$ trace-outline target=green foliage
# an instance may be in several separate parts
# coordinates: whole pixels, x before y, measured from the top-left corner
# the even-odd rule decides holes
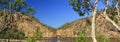
[[[39,29],[34,35],[35,38],[41,38],[42,37],[42,33]]]
[[[36,42],[36,39],[32,37],[28,37],[26,40],[26,42]]]
[[[76,11],[79,15],[80,16],[84,16],[85,14],[89,14],[89,11],[90,13],[93,9],[93,5],[90,5],[93,3],[89,1],[91,0],[69,0],[70,5],[73,7],[74,11]],[[89,3],[88,4],[88,2],[89,2]]]
[[[41,22],[39,23],[43,25],[41,26],[45,26],[43,27],[46,28],[50,30],[51,31],[55,31],[56,29],[48,25],[41,23]]]
[[[58,28],[60,29],[64,29],[69,28],[72,24],[72,22],[67,22],[69,23],[66,23],[60,27]]]
[[[99,34],[101,35],[97,35],[97,39],[101,42],[109,42],[109,38],[107,36],[103,35]]]
[[[35,10],[31,7],[26,4],[26,0],[0,0],[0,7],[1,5],[0,10],[2,10],[6,11],[6,10],[10,12],[10,13],[21,12],[21,13],[34,14],[35,12]],[[26,11],[23,11],[24,10]]]
[[[3,16],[4,15],[2,10],[0,10],[0,16]]]
[[[70,6],[72,6],[75,12],[77,12],[80,16],[84,16],[85,14],[89,14],[89,12],[92,12],[94,8],[96,3],[95,2],[94,4],[95,0],[90,1],[92,0],[68,0],[70,4]],[[110,0],[108,1],[112,3],[109,4],[112,4],[107,6],[108,7],[107,12],[108,15],[109,13],[113,15],[111,16],[115,16],[118,10],[116,12],[116,7],[115,9],[117,2],[118,4],[118,8],[120,8],[120,0]],[[98,3],[100,1],[104,4],[105,4],[106,7],[106,2],[108,0],[98,0]],[[103,10],[104,10],[104,9],[103,8]],[[100,9],[100,11],[101,11],[101,10]]]
[[[87,22],[90,26],[92,24],[90,20],[88,19],[86,19]]]
[[[34,14],[35,13],[35,10],[34,9],[26,4],[26,0],[0,0],[0,11],[2,11],[2,12],[0,12],[1,13],[0,15],[1,15],[0,18],[1,18],[2,15],[2,18],[0,22],[6,25],[3,25],[3,27],[1,27],[1,30],[2,32],[6,32],[6,31],[4,31],[5,28],[7,30],[8,28],[6,28],[6,27],[8,27],[9,24],[11,24],[14,21],[14,19],[12,14],[16,13],[16,12],[20,12],[20,13],[26,13],[26,14],[29,13],[29,14]],[[13,34],[9,34],[10,36],[14,34],[14,35],[18,35],[13,33]],[[24,12],[23,10],[25,10]],[[7,36],[5,38],[7,38]],[[5,26],[7,26],[5,27]],[[20,34],[18,33],[18,34]],[[7,35],[5,34],[5,35]],[[3,22],[4,22],[4,23]],[[11,32],[11,31],[10,32]],[[3,37],[4,38],[4,37]],[[13,38],[13,37],[12,38]],[[15,38],[16,38],[16,37]]]
[[[117,12],[115,8],[109,7],[107,10],[107,14],[111,14],[109,15],[113,16],[117,15]]]
[[[79,37],[77,37],[75,42],[90,42],[90,41],[85,35],[85,33],[81,33],[80,32]]]
[[[13,23],[11,23],[14,19],[13,20],[13,15],[11,15],[11,13],[15,13],[18,12],[28,14],[34,14],[35,12],[35,10],[31,7],[26,4],[26,0],[0,0],[0,15],[1,21],[0,22],[4,24],[7,24],[4,26],[8,26],[6,27],[3,26],[1,29],[2,31],[0,33],[0,38],[1,38],[5,39],[3,38],[7,39],[5,38],[10,39],[8,38],[13,39],[20,39],[24,38],[24,32],[19,30],[16,29],[18,28],[12,28],[15,26],[12,26],[8,25]],[[38,31],[40,34],[36,33],[38,34],[35,35],[42,37],[40,36],[41,35],[39,34],[43,35]],[[24,11],[23,12],[23,10],[24,10]],[[7,12],[9,13],[6,13]],[[1,17],[2,17],[2,18],[1,19]],[[3,23],[3,22],[4,22],[5,23]],[[5,29],[4,30],[4,28],[5,28]]]
[[[115,21],[115,22],[119,20],[117,17],[118,14],[117,13],[116,8],[110,7],[109,6],[106,12],[108,16],[109,16],[111,20]],[[105,10],[101,9],[100,12],[103,12]]]
[[[21,39],[24,38],[24,34],[25,35],[23,31],[18,31],[16,34],[17,39]]]
[[[42,33],[39,29],[32,37],[29,37],[25,40],[28,42],[36,42],[38,38],[41,38],[42,37]]]
[[[3,23],[7,22],[9,20],[9,16],[5,14],[4,16],[1,16],[1,21],[0,22]]]
[[[115,22],[119,20],[117,16],[118,15],[116,9],[117,8],[109,7],[108,7],[107,11],[106,11],[108,16],[109,16],[111,20],[115,21]],[[103,11],[102,9],[101,11]]]
[[[1,32],[0,33],[0,38],[5,39],[20,39],[24,38],[24,32],[22,31],[20,31],[14,28],[7,28],[7,29]]]
[[[26,9],[26,13],[31,14],[35,14],[35,10],[31,7],[29,7]]]

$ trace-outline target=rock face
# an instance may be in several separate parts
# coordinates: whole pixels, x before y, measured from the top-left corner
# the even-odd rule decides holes
[[[25,37],[27,37],[35,35],[35,34],[39,29],[42,33],[42,36],[45,37],[54,37],[52,30],[53,28],[50,27],[41,23],[35,18],[33,16],[26,14],[16,13],[11,15],[14,16],[12,18],[12,22],[7,26],[11,25],[13,27],[17,28],[19,30],[24,32],[25,33]],[[2,26],[2,24],[6,24],[1,22],[0,21],[0,26]],[[6,16],[9,17],[10,17],[8,13]],[[1,19],[5,19],[1,17],[0,17]],[[4,15],[3,17],[5,17]]]
[[[26,38],[28,36],[33,36],[36,32],[36,31],[40,30],[42,32],[42,36],[45,37],[54,37],[53,32],[50,30],[48,30],[53,28],[50,28],[46,26],[45,27],[42,23],[38,23],[40,22],[35,18],[29,15],[24,15],[18,14],[14,14],[14,18],[15,17],[17,18],[13,19],[17,21],[13,22],[15,26],[16,25],[19,30],[23,30],[25,33]],[[18,17],[21,16],[20,18]],[[18,18],[19,18],[19,19],[18,20]]]
[[[91,34],[91,17],[90,18],[83,18],[83,19],[80,19],[70,23],[70,24],[67,25],[63,25],[63,27],[60,28],[59,30],[57,30],[57,35],[59,35],[60,37],[77,37],[79,33],[80,34],[80,33],[85,33],[85,34],[87,37],[90,37]],[[96,35],[99,35],[102,34],[102,35],[108,36],[108,37],[117,38],[117,37],[120,37],[119,35],[120,35],[120,31],[119,31],[112,25],[113,24],[108,21],[105,18],[99,15],[97,15],[97,17],[96,17]],[[119,20],[120,18],[118,20],[114,20],[118,25],[120,27],[120,20]],[[65,26],[66,26],[66,27]],[[65,27],[65,28],[64,28]]]
[[[24,14],[25,15],[18,13],[14,14],[12,14],[13,16],[13,20],[11,24],[11,25],[16,26],[17,29],[20,30],[24,31],[26,37],[31,36],[33,36],[36,32],[36,31],[40,30],[42,32],[42,36],[45,37],[64,37],[62,38],[67,37],[79,37],[77,36],[81,34],[79,33],[86,33],[84,34],[88,37],[90,37],[91,31],[91,17],[89,18],[85,18],[74,21],[69,23],[65,24],[59,28],[57,29],[53,29],[53,28],[43,24],[38,21],[37,19],[30,15]],[[120,33],[120,31],[119,31],[108,21],[103,17],[99,15],[97,15],[96,20],[96,35],[102,34],[109,37],[119,37]],[[119,26],[120,26],[120,20],[114,20]]]

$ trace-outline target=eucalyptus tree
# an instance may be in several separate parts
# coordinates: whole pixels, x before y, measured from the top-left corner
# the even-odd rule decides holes
[[[120,32],[120,27],[112,20],[110,18],[107,14],[106,12],[108,8],[109,10],[108,6],[109,8],[109,4],[110,0],[104,0],[103,3],[105,3],[105,7],[106,6],[104,11],[103,14],[108,21],[110,21]],[[114,0],[112,0],[112,1],[113,1]],[[117,4],[118,4],[118,3],[117,2]],[[119,12],[119,11],[118,10],[118,12]]]
[[[29,6],[26,4],[26,0],[0,0],[0,7],[1,5],[0,9],[3,10],[8,10],[12,13],[20,12],[23,13],[27,13],[34,14],[35,13],[35,9],[34,11],[33,7]]]
[[[1,5],[0,10],[3,10],[2,15],[3,13],[4,19],[4,21],[6,19],[5,14],[6,16],[6,10],[8,9],[8,5],[9,1],[7,0],[0,0],[0,7]],[[4,28],[7,23],[5,23],[0,27],[3,29],[4,29]],[[6,22],[7,21],[5,21],[5,22]]]
[[[120,17],[120,13],[118,12],[120,12],[119,7],[120,9],[120,0],[112,0],[112,7],[115,7],[117,10],[117,16]]]
[[[28,14],[32,14],[31,15],[35,13],[35,9],[34,11],[33,7],[31,7],[26,4],[26,0],[0,0],[0,7],[1,5],[0,10],[4,10],[4,13],[9,12],[8,15],[9,13],[10,19],[6,21],[6,24],[5,22],[1,28],[2,28],[0,31],[1,31],[7,28],[7,24],[8,25],[12,24],[10,23],[13,22],[13,15],[11,15],[17,12]]]
[[[0,0],[0,7],[1,5],[0,9],[5,11],[6,9],[7,7],[8,9],[8,0]]]
[[[76,11],[80,16],[84,16],[86,14],[90,14],[88,13],[92,12],[92,24],[91,35],[93,42],[97,42],[97,41],[95,37],[95,20],[97,9],[98,4],[98,0],[91,0],[93,1],[89,0],[69,0],[71,6],[73,7],[74,11]]]
[[[33,7],[29,6],[26,4],[26,0],[12,0],[10,1],[14,3],[11,3],[11,11],[14,12],[18,12],[30,14],[34,14],[35,13],[35,9],[34,11]],[[24,8],[24,12],[23,10]]]

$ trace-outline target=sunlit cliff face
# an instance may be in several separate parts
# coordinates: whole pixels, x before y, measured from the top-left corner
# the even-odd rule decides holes
[[[85,18],[77,20],[74,21],[67,25],[70,25],[65,27],[66,26],[62,25],[66,28],[61,27],[60,29],[53,30],[53,28],[49,28],[45,26],[41,23],[38,23],[40,22],[36,20],[36,18],[31,17],[33,16],[28,15],[14,14],[13,13],[14,17],[14,21],[11,23],[14,25],[16,25],[18,30],[20,30],[24,31],[25,35],[25,37],[32,36],[36,33],[37,30],[40,30],[42,32],[42,36],[45,37],[79,37],[77,36],[81,34],[79,33],[85,33],[87,37],[90,37],[91,31],[91,18]],[[110,37],[119,37],[120,33],[111,23],[106,20],[104,19],[106,18],[101,17],[103,16],[97,15],[96,20],[96,35],[102,34],[107,36]],[[120,21],[117,21],[116,19],[117,24],[120,26]]]

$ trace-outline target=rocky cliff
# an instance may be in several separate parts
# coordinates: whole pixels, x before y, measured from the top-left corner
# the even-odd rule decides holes
[[[69,23],[67,23],[57,29],[54,29],[51,27],[41,23],[35,18],[32,16],[27,14],[16,13],[12,14],[13,18],[13,20],[10,25],[17,27],[15,28],[22,31],[25,33],[25,37],[32,36],[36,33],[36,31],[40,30],[42,32],[42,36],[45,37],[64,37],[62,38],[67,37],[79,37],[77,36],[81,34],[82,33],[86,33],[84,34],[88,37],[90,37],[91,31],[91,17],[87,18],[85,18],[79,19]],[[99,15],[97,15],[96,20],[96,35],[102,34],[109,37],[119,37],[120,33],[120,31],[119,31],[108,21],[103,17]],[[120,18],[116,19],[112,19],[120,26]],[[5,16],[0,15],[2,16],[0,17],[1,21],[5,19],[2,18],[5,17]],[[0,26],[2,26],[2,24],[4,23],[0,22]],[[10,17],[8,13],[8,16],[6,15],[6,17],[9,17]]]
[[[25,32],[25,36],[33,36],[35,34],[36,31],[40,30],[42,32],[42,35],[43,37],[53,37],[53,32],[52,32],[53,28],[46,26],[44,24],[41,23],[37,19],[29,15],[23,15],[21,16],[21,14],[14,14],[15,19],[14,20],[16,20],[15,22],[12,23],[17,26],[18,30],[23,30]],[[20,19],[19,16],[21,16]],[[19,19],[18,19],[19,18]]]
[[[61,27],[59,27],[61,28],[57,30],[57,35],[59,35],[61,37],[76,37],[82,33],[86,33],[84,34],[88,37],[92,36],[91,35],[91,17],[87,18],[85,18],[76,20],[70,23],[67,23]],[[112,24],[113,23],[111,23],[105,19],[105,18],[100,15],[97,15],[96,20],[96,27],[95,25],[96,29],[95,28],[96,32],[96,35],[103,35],[113,38],[120,37],[119,34],[120,36],[120,31],[117,30]],[[113,21],[115,21],[120,28],[120,18],[117,18],[117,19],[114,17]],[[112,18],[113,18],[113,17],[112,16]]]
[[[18,12],[17,13],[11,14],[12,17],[12,21],[10,23],[7,22],[10,20],[10,14],[6,12],[6,13],[0,12],[0,14],[2,14],[2,15],[0,15],[0,19],[2,20],[0,21],[0,26],[4,26],[4,24],[8,24],[6,25],[7,28],[6,29],[8,29],[8,27],[13,28],[14,27],[14,29],[20,30],[19,31],[23,31],[25,35],[25,37],[33,36],[37,31],[41,31],[42,32],[42,35],[43,37],[54,37],[54,35],[53,34],[55,33],[53,32],[54,29],[52,27],[46,25],[39,22],[36,18],[28,14],[23,14]],[[4,28],[0,28],[1,30],[4,29],[3,31],[7,31]],[[11,26],[11,27],[10,26]],[[6,32],[5,33],[6,33]]]

